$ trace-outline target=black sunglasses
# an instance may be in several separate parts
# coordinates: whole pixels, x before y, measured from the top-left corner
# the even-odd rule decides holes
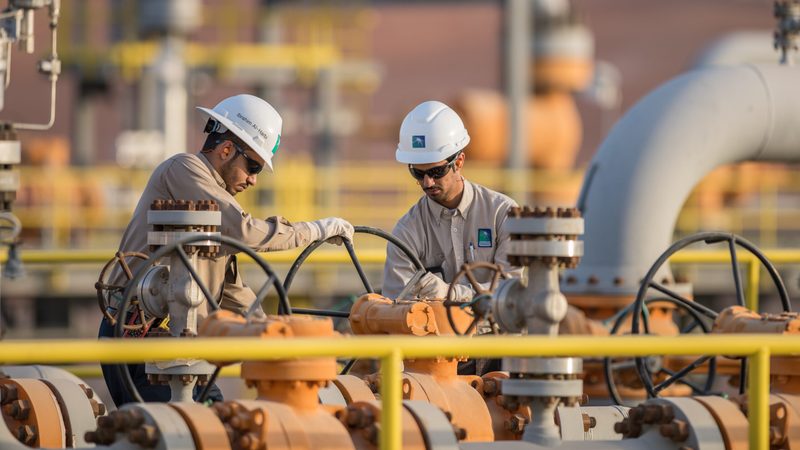
[[[245,159],[247,167],[247,173],[250,175],[256,175],[260,173],[263,169],[263,165],[258,162],[247,155],[235,142],[231,141],[235,148],[237,155],[241,155]]]
[[[418,180],[423,180],[426,175],[433,179],[439,179],[445,176],[449,172],[450,168],[454,166],[455,162],[455,158],[444,165],[438,166],[425,170],[416,169],[409,165],[409,171],[414,178]]]

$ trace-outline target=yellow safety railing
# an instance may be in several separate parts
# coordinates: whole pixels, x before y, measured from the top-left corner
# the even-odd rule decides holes
[[[677,355],[696,354],[749,356],[748,391],[749,443],[752,450],[765,450],[769,448],[769,402],[770,355],[800,355],[800,335],[713,335],[664,337],[648,336],[558,336],[489,336],[478,338],[450,337],[354,336],[337,339],[301,338],[286,340],[279,346],[267,346],[262,339],[244,338],[209,338],[141,341],[129,340],[55,340],[0,342],[0,364],[59,364],[95,361],[106,363],[123,363],[190,358],[209,360],[268,360],[322,357],[380,358],[381,362],[381,398],[382,406],[380,448],[398,450],[402,448],[401,421],[401,370],[403,358],[428,358],[469,354],[473,357],[497,358],[502,357],[629,357],[655,355]]]
[[[758,311],[759,303],[759,291],[761,267],[760,262],[753,254],[741,251],[737,253],[737,260],[746,267],[747,275],[747,284],[745,290],[745,306],[752,311]],[[675,263],[690,264],[727,264],[731,263],[729,251],[683,250],[672,256],[669,261]],[[795,264],[800,263],[800,250],[792,249],[784,249],[782,250],[772,250],[764,252],[765,256],[774,264]]]
[[[101,265],[113,257],[115,250],[26,250],[20,253],[21,261],[26,264],[56,265],[79,264],[88,264]],[[757,258],[748,252],[739,252],[737,258],[741,266],[746,269],[745,306],[754,311],[758,311],[759,303],[759,290],[761,278],[761,265]],[[668,260],[674,264],[730,264],[730,255],[728,251],[690,250],[681,250]],[[314,266],[326,265],[331,266],[342,264],[352,264],[349,256],[343,249],[330,248],[314,251],[305,263]],[[784,249],[782,250],[769,250],[764,252],[765,256],[776,265],[800,264],[800,249]],[[385,261],[385,250],[381,248],[357,249],[356,253],[361,265],[383,265]],[[292,264],[300,254],[300,248],[288,251],[263,253],[259,254],[270,264]],[[252,260],[246,255],[242,254],[239,261],[244,264],[251,264]],[[5,264],[8,255],[3,252],[0,256],[0,264]]]
[[[244,209],[257,217],[281,215],[292,221],[308,220],[329,216],[340,216],[356,224],[391,229],[396,222],[423,194],[403,166],[391,161],[341,161],[331,168],[318,167],[302,156],[278,160],[275,173],[260,177],[257,186],[237,196]],[[76,167],[23,167],[21,171],[21,187],[13,210],[23,223],[26,244],[46,248],[104,248],[116,245],[150,174],[150,170],[122,168],[114,166]],[[784,200],[800,197],[800,177],[796,169],[786,169],[779,173],[760,176],[765,185],[761,189],[733,184],[706,188],[703,182],[686,202],[676,225],[676,234],[682,236],[698,230],[724,230],[746,235],[764,248],[779,245],[778,232],[800,234],[800,210],[799,203]],[[528,196],[532,204],[557,205],[575,205],[582,181],[582,170],[556,172],[530,169],[526,174],[530,180]],[[469,180],[503,192],[510,191],[509,171],[473,161],[465,166],[464,173]],[[740,199],[738,203],[724,202],[729,198]]]

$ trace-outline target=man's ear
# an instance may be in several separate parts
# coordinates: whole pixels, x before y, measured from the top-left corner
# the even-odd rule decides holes
[[[462,168],[465,161],[465,153],[462,151],[458,156],[455,161],[455,166],[458,171]]]
[[[228,140],[223,140],[218,144],[216,148],[218,153],[220,157],[223,161],[229,159],[234,152],[232,143]]]

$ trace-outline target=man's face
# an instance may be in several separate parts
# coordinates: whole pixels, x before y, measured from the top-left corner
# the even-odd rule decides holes
[[[222,144],[230,147],[225,149],[228,156],[222,164],[220,171],[220,175],[225,183],[227,192],[235,196],[257,182],[257,171],[260,171],[259,167],[263,168],[265,161],[253,151],[240,145],[238,149],[236,145],[229,140]]]
[[[442,204],[446,204],[450,202],[454,199],[461,193],[462,185],[460,170],[463,165],[465,157],[462,152],[457,158],[450,163],[444,160],[439,162],[426,164],[413,164],[409,167],[418,171],[428,171],[433,168],[447,166],[445,175],[439,178],[432,177],[430,174],[425,174],[418,182],[425,193],[430,199]]]

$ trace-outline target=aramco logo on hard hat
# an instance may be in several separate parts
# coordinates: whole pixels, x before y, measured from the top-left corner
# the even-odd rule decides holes
[[[412,148],[425,148],[426,144],[425,143],[425,136],[423,135],[416,135],[412,136]]]

